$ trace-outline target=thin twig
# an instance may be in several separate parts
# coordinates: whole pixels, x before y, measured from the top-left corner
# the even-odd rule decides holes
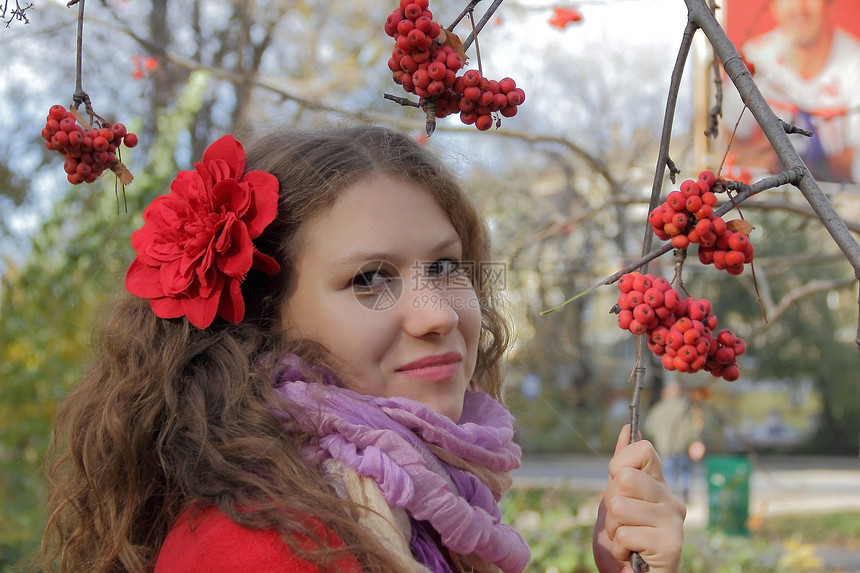
[[[420,108],[420,104],[408,98],[392,95],[393,94],[384,93],[383,98],[388,100],[393,101],[403,106],[408,106],[413,107]]]
[[[445,30],[452,31],[466,15],[472,12],[476,6],[481,0],[471,0],[469,3],[458,16]]]
[[[463,43],[463,49],[467,50],[473,41],[477,42],[477,36],[487,23],[501,4],[503,0],[494,0],[483,16],[474,27],[473,31]],[[474,6],[478,2],[474,2],[469,4],[474,8]]]
[[[85,0],[75,0],[67,5],[72,6],[76,1],[78,4],[77,38],[76,43],[76,75],[75,92],[72,98],[77,108],[82,103],[87,102],[88,105],[89,98],[82,88],[82,54],[83,34],[84,14]]]
[[[472,33],[470,37],[474,38],[476,56],[478,71],[482,77],[483,75],[482,65],[479,44],[476,31],[476,27],[474,19],[474,14],[470,10],[469,15],[470,22],[472,27]]]

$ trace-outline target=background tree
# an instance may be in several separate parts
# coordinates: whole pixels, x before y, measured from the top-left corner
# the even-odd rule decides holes
[[[0,513],[0,566],[13,563],[35,546],[43,519],[39,467],[56,404],[76,381],[89,358],[93,329],[116,293],[133,254],[127,238],[140,224],[140,211],[217,136],[230,131],[240,136],[272,124],[308,126],[324,122],[367,121],[421,133],[423,114],[382,99],[382,93],[396,91],[386,64],[392,46],[381,26],[393,6],[367,0],[346,3],[206,0],[89,1],[84,29],[83,84],[99,114],[132,125],[142,144],[123,156],[136,178],[125,190],[127,212],[110,176],[92,185],[68,186],[57,155],[40,148],[38,133],[50,104],[70,102],[75,78],[75,10],[48,3],[28,12],[32,23],[1,31],[0,39],[9,72],[0,84],[0,230],[3,276],[0,288]],[[601,288],[548,316],[539,313],[588,288],[638,258],[653,180],[672,55],[656,61],[657,49],[630,50],[623,40],[638,29],[621,26],[612,2],[583,7],[584,22],[560,31],[548,25],[552,9],[508,1],[480,36],[483,63],[495,75],[510,75],[528,90],[528,102],[500,129],[482,133],[445,119],[426,144],[443,155],[480,201],[493,227],[500,261],[508,265],[507,295],[517,322],[518,340],[511,353],[511,403],[521,419],[521,437],[526,447],[607,450],[601,434],[617,434],[617,424],[604,415],[611,399],[628,396],[627,375],[635,357],[634,341],[619,330],[609,312],[616,292]],[[713,298],[724,323],[750,337],[745,377],[814,380],[825,404],[817,445],[823,451],[856,451],[856,354],[846,333],[857,306],[844,282],[851,275],[842,256],[791,190],[766,191],[742,207],[754,225],[760,293],[770,293],[766,329],[750,275],[738,280],[690,269],[695,295]],[[692,112],[689,80],[683,80],[670,152],[684,179],[709,166],[696,165],[688,126]],[[650,37],[681,36],[686,15],[679,0],[647,29]],[[520,393],[518,381],[530,371],[544,379],[542,399],[531,403]],[[438,21],[448,23],[463,9],[463,2],[432,0]],[[857,200],[848,193],[839,207],[857,233]],[[827,286],[803,298],[790,296],[812,285]],[[660,259],[651,270],[670,274],[671,261]]]

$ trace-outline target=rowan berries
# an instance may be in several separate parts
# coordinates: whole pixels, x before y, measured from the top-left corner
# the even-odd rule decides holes
[[[736,357],[745,351],[745,343],[730,330],[724,329],[715,334],[718,323],[708,299],[682,298],[665,278],[632,271],[621,276],[617,283],[619,294],[616,309],[619,327],[636,335],[646,335],[648,349],[660,358],[665,369],[686,372],[708,371],[715,376],[721,376],[727,380],[736,380],[739,376],[739,369],[736,364]]]
[[[42,134],[47,149],[56,151],[65,157],[63,168],[69,182],[75,184],[93,181],[117,161],[117,147],[122,144],[130,148],[137,145],[138,139],[135,134],[129,132],[124,124],[103,122],[98,128],[86,130],[78,124],[74,114],[61,105],[57,104],[50,107]]]

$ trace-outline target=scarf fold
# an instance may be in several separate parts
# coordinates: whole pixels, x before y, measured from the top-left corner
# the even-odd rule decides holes
[[[484,392],[466,392],[462,416],[457,423],[414,400],[363,395],[334,385],[305,382],[293,359],[286,359],[276,374],[276,390],[287,402],[292,419],[284,418],[288,429],[317,435],[315,447],[304,454],[309,462],[318,465],[332,459],[355,471],[357,475],[374,481],[388,506],[405,510],[413,521],[424,522],[434,529],[444,547],[461,556],[475,556],[507,573],[521,573],[531,556],[526,543],[514,529],[502,523],[497,501],[510,485],[509,471],[519,466],[522,451],[513,441],[513,417],[502,405]],[[432,571],[444,571],[442,550],[428,540],[427,532],[413,531],[410,547],[414,556]]]

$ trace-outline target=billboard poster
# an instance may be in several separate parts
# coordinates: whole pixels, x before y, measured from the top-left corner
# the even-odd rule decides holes
[[[813,133],[812,137],[791,135],[792,142],[817,180],[839,183],[860,183],[860,0],[722,0],[722,21],[727,34],[752,68],[755,82],[776,114],[785,121]],[[724,168],[736,176],[740,173],[777,173],[782,167],[750,112],[746,112],[734,86],[726,79],[723,107],[723,133],[728,137],[734,134]]]

